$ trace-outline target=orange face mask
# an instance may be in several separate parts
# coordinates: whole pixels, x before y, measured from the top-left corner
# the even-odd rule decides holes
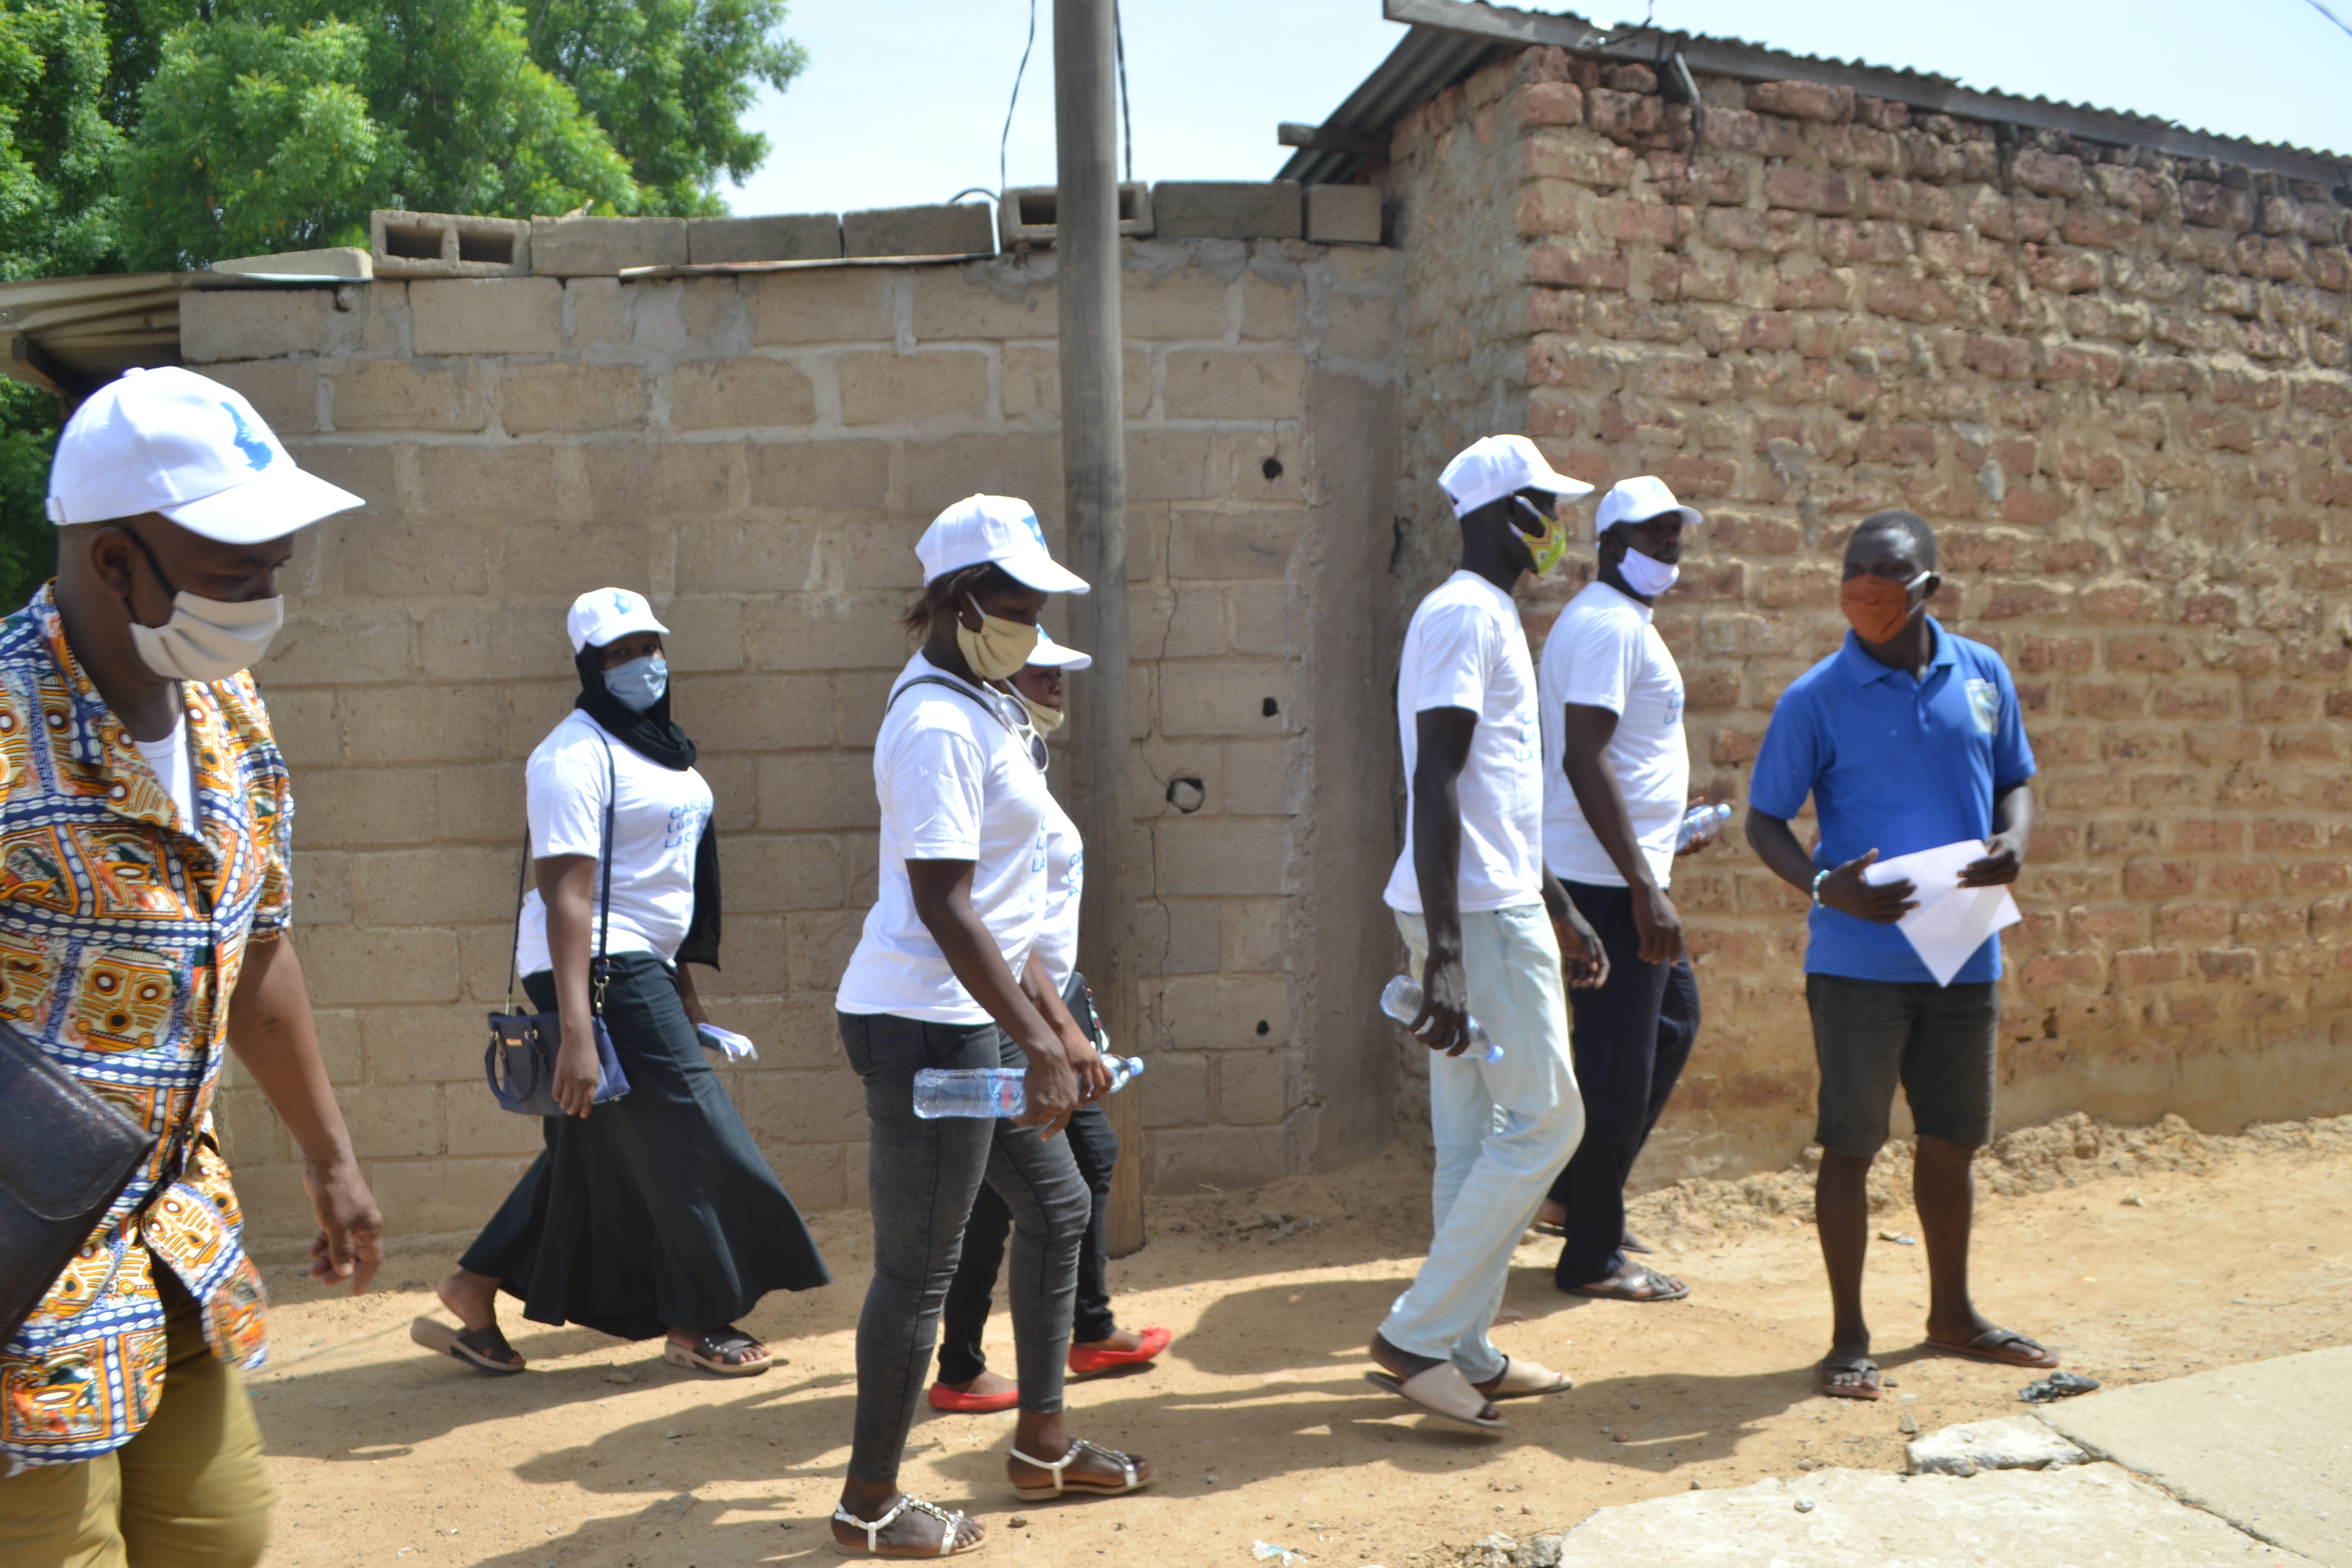
[[[1843,580],[1840,594],[1840,607],[1858,635],[1865,641],[1880,645],[1890,641],[1902,631],[1911,614],[1910,591],[1931,574],[1924,572],[1907,583],[1899,584],[1891,579],[1865,574]]]

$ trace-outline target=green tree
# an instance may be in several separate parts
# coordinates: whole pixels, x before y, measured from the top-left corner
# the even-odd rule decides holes
[[[648,211],[688,215],[724,211],[715,188],[722,176],[738,183],[763,163],[771,148],[765,135],[744,130],[740,121],[755,101],[758,82],[783,91],[806,65],[802,47],[778,36],[785,16],[784,0],[540,0],[530,27],[532,58],[567,84],[630,163]]]
[[[142,118],[121,172],[130,210],[127,252],[133,268],[169,268],[218,257],[366,243],[366,212],[391,198],[400,149],[373,117],[358,81],[365,73],[366,44],[359,27],[331,22],[298,30],[231,19],[174,31],[164,41],[160,66],[141,91]]]
[[[119,202],[112,190],[112,164],[121,146],[120,133],[100,110],[109,60],[103,6],[95,0],[0,0],[0,280],[107,269],[117,252]]]

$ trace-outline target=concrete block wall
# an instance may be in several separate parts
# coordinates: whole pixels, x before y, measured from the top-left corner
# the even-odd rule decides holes
[[[562,616],[576,593],[611,582],[646,591],[668,622],[677,709],[717,793],[728,896],[724,974],[701,978],[713,1016],[754,1037],[761,1059],[723,1075],[789,1190],[814,1211],[863,1201],[862,1091],[839,1057],[830,995],[873,895],[877,850],[869,749],[889,679],[908,652],[893,619],[919,581],[911,544],[941,506],[978,489],[1029,498],[1058,542],[1062,510],[1052,254],[957,266],[832,269],[635,283],[603,277],[414,280],[310,291],[190,294],[182,315],[184,356],[250,396],[304,463],[370,501],[306,534],[296,555],[288,628],[257,674],[296,774],[299,944],[338,1091],[392,1225],[411,1235],[478,1226],[538,1145],[537,1123],[496,1110],[479,1078],[484,1012],[503,998],[522,819],[521,763],[576,690]],[[1360,940],[1386,868],[1384,783],[1395,764],[1382,710],[1401,264],[1392,251],[1282,242],[1131,242],[1126,291],[1138,817],[1130,855],[1141,973],[1135,1009],[1156,1062],[1141,1087],[1153,1185],[1247,1183],[1369,1152],[1388,1130],[1393,1052],[1369,1004],[1384,955]],[[221,1119],[257,1232],[289,1240],[309,1228],[292,1149],[257,1093],[239,1081],[223,1096]]]
[[[2040,823],[2007,952],[2001,1114],[2010,1124],[2075,1109],[2134,1121],[2173,1110],[2209,1129],[2352,1105],[2340,1056],[2352,1033],[2352,847],[2347,643],[2352,643],[2352,259],[2339,199],[2283,177],[1913,111],[1822,85],[1702,79],[1703,114],[1660,98],[1653,73],[1537,48],[1504,58],[1404,119],[1384,173],[1409,277],[1401,548],[1407,608],[1448,563],[1454,533],[1433,482],[1446,456],[1488,429],[1523,429],[1595,484],[1654,471],[1709,516],[1657,618],[1686,676],[1695,780],[1738,805],[1776,695],[1841,637],[1836,563],[1853,521],[1885,506],[1918,510],[1940,532],[1945,624],[1999,647],[2017,677],[2037,755]],[[1710,1018],[1643,1178],[1777,1163],[1810,1136],[1814,1075],[1801,993],[1801,903],[1736,843],[1685,863],[1675,879]],[[1571,575],[1528,600],[1537,638],[1580,580]]]

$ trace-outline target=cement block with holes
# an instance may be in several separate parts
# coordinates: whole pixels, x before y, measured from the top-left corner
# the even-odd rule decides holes
[[[837,215],[827,213],[694,218],[688,221],[688,251],[689,263],[698,265],[841,258],[844,254],[841,224]]]
[[[999,233],[1003,246],[1009,249],[1019,244],[1041,248],[1055,244],[1058,187],[1028,187],[1005,190],[998,209]],[[1123,238],[1150,238],[1156,233],[1150,187],[1139,182],[1119,184],[1118,235]]]
[[[1304,237],[1304,213],[1300,184],[1295,180],[1265,182],[1160,182],[1152,188],[1152,202],[1158,237],[1164,239],[1216,238],[1299,238]]]
[[[1310,242],[1378,245],[1382,241],[1382,191],[1374,185],[1323,184],[1308,187],[1306,192],[1306,237]]]
[[[994,226],[988,205],[978,202],[847,212],[841,216],[845,256],[853,258],[993,254],[996,248]]]
[[[381,209],[372,212],[370,255],[374,276],[385,278],[528,276],[531,268],[531,231],[529,220]]]
[[[338,247],[326,248],[220,259],[210,264],[212,271],[222,273],[311,278],[324,277],[367,281],[374,276],[371,252],[356,247]]]
[[[688,258],[688,225],[685,218],[533,217],[531,234],[531,271],[541,277],[609,277],[636,267],[686,264]]]

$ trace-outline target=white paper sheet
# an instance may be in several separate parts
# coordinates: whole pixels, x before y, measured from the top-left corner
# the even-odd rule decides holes
[[[2022,918],[2007,887],[1964,889],[1957,884],[1961,870],[1986,853],[1982,840],[1966,840],[1874,863],[1864,870],[1865,882],[1882,885],[1908,879],[1915,885],[1917,906],[1903,917],[1898,926],[1939,985],[1947,985],[1988,939]]]

